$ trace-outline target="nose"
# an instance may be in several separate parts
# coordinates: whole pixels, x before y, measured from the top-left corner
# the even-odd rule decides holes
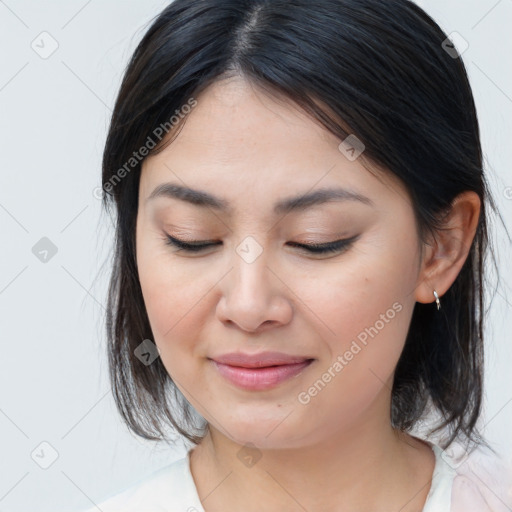
[[[265,250],[255,261],[247,262],[236,254],[233,260],[233,268],[222,281],[222,295],[217,307],[217,314],[220,321],[231,326],[235,326],[247,332],[257,332],[285,325],[291,321],[293,313],[292,293],[278,272],[268,266],[268,259],[264,256]]]

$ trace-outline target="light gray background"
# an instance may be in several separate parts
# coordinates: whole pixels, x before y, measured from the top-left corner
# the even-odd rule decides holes
[[[39,2],[0,0],[0,133],[1,149],[0,194],[0,224],[3,243],[0,253],[0,333],[3,353],[0,359],[0,512],[79,510],[184,455],[186,446],[178,444],[176,448],[145,442],[130,435],[116,412],[110,391],[104,347],[103,320],[112,232],[109,217],[100,213],[100,203],[92,193],[100,183],[100,158],[111,111],[126,62],[151,18],[166,5],[167,1],[69,1]],[[456,30],[470,45],[463,54],[477,103],[490,184],[509,230],[512,217],[511,129],[512,89],[510,64],[512,0],[470,1],[428,0],[420,3],[448,33]],[[487,331],[485,434],[504,457],[512,460],[512,388],[510,369],[512,365],[511,254],[500,225],[492,215],[501,274],[500,286],[492,303]],[[43,264],[31,250],[45,236],[57,247],[57,253]],[[59,45],[56,51],[44,60],[31,46],[33,40],[39,52],[51,50],[51,39],[42,33],[46,30]],[[37,464],[50,463],[53,449],[59,456],[47,470]]]

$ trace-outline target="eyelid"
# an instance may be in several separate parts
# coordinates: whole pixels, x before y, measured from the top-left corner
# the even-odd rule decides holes
[[[336,240],[330,242],[320,243],[309,243],[287,242],[293,246],[298,247],[303,249],[311,254],[325,254],[329,253],[340,252],[349,246],[361,236],[359,234],[349,238]],[[221,244],[223,242],[212,240],[197,240],[185,241],[172,236],[166,233],[166,243],[178,248],[178,252],[181,250],[198,253],[210,247]]]
[[[218,245],[223,242],[212,240],[185,240],[179,239],[170,235],[166,233],[167,242],[176,246],[186,248],[192,248],[197,247],[199,248],[208,246]]]
[[[219,241],[214,240],[202,240],[204,239],[199,240],[193,239],[194,240],[183,239],[172,236],[168,234],[165,235],[170,239],[182,244],[187,245],[187,244],[191,245],[195,245],[195,244],[199,245],[217,242]]]

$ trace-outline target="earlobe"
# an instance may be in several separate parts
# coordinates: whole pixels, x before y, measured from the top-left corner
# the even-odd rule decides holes
[[[450,211],[444,216],[442,228],[436,231],[433,243],[426,246],[425,255],[419,275],[415,295],[416,301],[422,303],[430,303],[436,301],[435,290],[439,298],[446,293],[458,276],[470,252],[476,232],[480,215],[481,202],[479,197],[475,192],[465,191],[457,196],[452,203]]]

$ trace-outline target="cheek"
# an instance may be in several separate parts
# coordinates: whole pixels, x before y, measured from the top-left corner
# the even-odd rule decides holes
[[[364,404],[381,389],[393,372],[402,351],[407,334],[414,305],[414,296],[411,292],[415,282],[415,269],[414,248],[402,245],[384,245],[382,241],[372,240],[372,247],[361,248],[354,257],[346,258],[337,270],[329,270],[329,279],[305,282],[298,293],[310,311],[314,311],[315,316],[309,315],[324,348],[323,352],[328,356],[321,363],[316,377],[320,378],[341,355],[343,369],[339,365],[332,371],[336,376],[327,387],[337,390],[346,407],[357,407]],[[333,395],[330,399],[341,400]],[[320,401],[327,398],[328,392]]]
[[[199,326],[197,319],[206,306],[199,299],[205,292],[189,284],[194,281],[156,264],[142,270],[141,283],[145,304],[155,343],[159,350],[161,361],[167,372],[172,378],[189,401],[194,399],[188,396],[187,389],[195,389],[191,376],[197,376],[200,371],[200,356],[198,352]]]
[[[318,291],[316,298],[310,294],[304,301],[318,315],[314,320],[315,330],[319,336],[318,341],[324,345],[322,352],[327,356],[322,362],[325,368],[319,368],[320,372],[326,371],[333,362],[342,357],[344,380],[348,385],[357,387],[365,384],[372,371],[384,381],[389,377],[399,359],[407,333],[413,305],[403,292],[403,288],[398,281],[398,287],[391,288],[379,274],[369,273],[365,277],[352,280],[347,276],[331,281],[329,293]]]
[[[197,327],[197,311],[205,307],[201,298],[207,294],[209,287],[203,280],[197,279],[197,271],[191,272],[192,266],[178,266],[173,261],[163,241],[141,241],[137,251],[137,260],[139,279],[146,309],[153,334],[155,338],[155,342],[161,351],[162,357],[174,345],[179,344],[179,340],[189,337]]]
[[[316,305],[322,322],[315,322],[323,332],[317,342],[324,344],[323,354],[328,355],[317,362],[317,371],[312,373],[299,392],[304,393],[295,399],[305,426],[321,430],[316,435],[328,435],[341,426],[349,427],[355,419],[362,416],[375,402],[377,396],[390,392],[392,384],[391,378],[403,348],[413,306],[404,299],[400,286],[391,290],[379,272],[373,272],[362,278],[357,278],[358,286],[349,287],[351,280],[348,275],[329,284],[339,291],[317,296]]]
[[[413,290],[416,278],[416,261],[413,248],[403,244],[384,242],[389,235],[368,237],[366,243],[333,264],[296,278],[293,285],[294,292],[309,309],[308,315],[321,336],[331,348],[332,356],[337,356],[333,352],[348,349],[352,340],[357,339],[363,343],[367,340],[379,337],[381,345],[401,345],[405,337],[410,319],[408,312],[414,303]]]
[[[197,318],[198,311],[205,306],[201,302],[200,297],[206,293],[199,282],[194,284],[194,280],[184,278],[171,271],[160,271],[158,265],[154,265],[146,271],[141,279],[141,286],[148,315],[153,333],[156,338],[155,342],[164,345],[168,344],[173,340],[181,340],[187,331],[190,335],[197,327],[197,321],[194,328],[193,318]]]

